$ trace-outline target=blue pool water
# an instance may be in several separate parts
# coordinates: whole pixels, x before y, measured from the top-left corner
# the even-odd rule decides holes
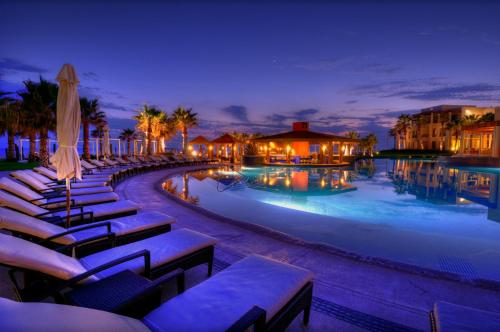
[[[164,187],[171,192],[207,210],[226,217],[263,226],[309,242],[325,244],[364,256],[375,257],[460,274],[467,278],[500,279],[500,268],[496,262],[500,261],[500,196],[499,185],[500,169],[463,169],[449,168],[428,160],[370,160],[358,162],[352,169],[270,167],[204,170],[175,176],[164,183]]]

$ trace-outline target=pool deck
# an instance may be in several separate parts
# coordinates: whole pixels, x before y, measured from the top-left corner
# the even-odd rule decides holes
[[[315,274],[313,309],[310,325],[303,328],[298,318],[290,327],[289,331],[410,331],[414,330],[429,331],[428,313],[436,301],[444,301],[471,306],[487,310],[500,312],[500,288],[483,287],[466,282],[450,280],[390,268],[379,264],[361,261],[339,254],[304,245],[284,235],[272,235],[248,227],[244,227],[198,211],[177,202],[161,191],[159,184],[168,176],[180,171],[180,169],[174,169],[151,172],[127,179],[115,188],[121,199],[130,199],[140,204],[144,210],[153,210],[166,213],[178,219],[173,228],[190,228],[210,235],[219,239],[216,250],[215,272],[219,271],[249,254],[255,253],[307,268]],[[9,285],[6,270],[0,268],[0,296],[12,297],[12,292]],[[205,269],[201,267],[187,272],[188,287],[205,279]],[[190,167],[183,170],[194,169],[198,167]]]
[[[297,320],[290,330],[303,331],[327,331],[335,328],[342,331],[358,331],[362,330],[383,331],[389,329],[403,331],[406,327],[425,331],[429,330],[428,313],[436,301],[446,301],[494,311],[500,311],[500,288],[495,290],[457,281],[443,279],[396,270],[376,264],[357,260],[318,249],[308,247],[292,241],[285,236],[271,236],[261,232],[227,222],[196,211],[173,200],[158,189],[160,182],[169,175],[179,172],[179,169],[157,171],[128,179],[117,186],[116,191],[122,199],[130,199],[142,204],[144,209],[161,211],[173,216],[178,220],[174,228],[190,228],[210,235],[219,239],[216,251],[216,258],[220,269],[252,253],[256,253],[303,267],[312,270],[315,275],[314,303],[310,326],[304,329]],[[401,325],[391,326],[390,321]]]

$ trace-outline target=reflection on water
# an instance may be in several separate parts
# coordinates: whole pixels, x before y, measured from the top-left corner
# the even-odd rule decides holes
[[[410,194],[421,200],[436,204],[461,205],[476,203],[488,208],[488,220],[500,221],[500,217],[499,208],[500,204],[499,185],[499,173],[493,171],[473,169],[467,169],[449,168],[434,162],[424,161],[396,160],[388,174],[392,180],[395,190],[399,194]]]
[[[163,189],[172,194],[183,200],[195,205],[199,205],[199,200],[198,196],[193,196],[189,194],[189,181],[193,174],[184,173],[182,176],[182,187],[179,191],[178,185],[174,183],[173,179],[167,179],[162,185]]]
[[[461,273],[467,278],[480,278],[500,280],[500,214],[499,169],[471,168],[450,168],[428,160],[391,160],[379,159],[358,161],[351,169],[292,167],[226,168],[193,172],[175,176],[164,183],[164,188],[178,196],[216,214],[232,219],[251,223],[275,230],[311,242],[331,245],[344,250],[372,257],[381,257],[414,265],[418,265],[453,273]]]
[[[466,169],[450,168],[432,161],[424,160],[360,160],[351,169],[339,168],[264,167],[254,168],[226,167],[186,173],[182,175],[182,187],[178,188],[179,181],[167,180],[163,185],[164,189],[182,199],[194,204],[200,204],[200,198],[189,193],[189,181],[205,181],[209,179],[216,183],[217,192],[232,191],[242,191],[247,188],[262,192],[268,192],[288,196],[294,205],[298,203],[307,204],[307,197],[336,195],[356,191],[360,185],[364,191],[359,195],[366,195],[366,191],[381,192],[387,190],[385,186],[389,183],[396,195],[413,197],[426,203],[445,206],[463,206],[475,203],[488,208],[487,216],[489,220],[500,221],[499,173],[490,169]],[[379,182],[380,177],[387,179]],[[398,200],[393,197],[394,204]]]

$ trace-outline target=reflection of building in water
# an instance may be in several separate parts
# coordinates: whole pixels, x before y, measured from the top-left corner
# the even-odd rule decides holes
[[[431,203],[438,204],[455,204],[459,205],[469,204],[473,202],[488,207],[488,219],[496,221],[500,221],[500,208],[499,175],[494,173],[485,173],[468,171],[448,168],[433,162],[402,160],[398,160],[394,162],[393,171],[391,175],[397,191],[402,194],[407,193],[415,195],[417,199],[423,199]]]
[[[396,191],[401,194],[408,193],[416,196],[417,199],[423,199],[435,204],[467,204],[468,202],[459,199],[456,194],[456,182],[457,170],[446,168],[433,162],[402,160],[396,160],[394,166],[392,176],[393,181],[396,186]]]
[[[488,219],[496,221],[500,221],[500,208],[499,178],[498,174],[465,171],[461,170],[458,174],[458,196],[463,199],[477,203],[488,207]]]

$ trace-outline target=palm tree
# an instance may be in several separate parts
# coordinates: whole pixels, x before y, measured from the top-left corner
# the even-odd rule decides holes
[[[106,114],[103,112],[97,112],[93,121],[93,126],[94,124],[95,129],[91,131],[90,136],[97,139],[100,142],[99,147],[99,154],[103,156],[103,145],[100,140],[104,137],[104,129],[108,124],[107,117],[106,119]]]
[[[349,131],[348,133],[347,131],[346,137],[350,138],[351,139],[358,139],[360,138],[360,134],[357,132],[353,131]]]
[[[410,115],[406,114],[401,114],[398,118],[395,128],[397,133],[397,137],[400,138],[402,132],[404,138],[403,139],[403,149],[406,149],[406,141],[407,131],[409,127],[410,127],[412,122],[412,118]]]
[[[472,114],[471,115],[467,115],[463,118],[462,123],[464,125],[469,125],[477,123],[480,119],[478,115]]]
[[[153,124],[153,119],[160,116],[162,113],[162,111],[154,107],[149,107],[148,105],[144,105],[142,110],[133,118],[138,121],[136,128],[144,133],[145,133],[147,144],[146,154],[151,156],[152,152]]]
[[[182,137],[182,141],[183,151],[185,155],[187,155],[188,147],[188,128],[194,127],[198,125],[198,120],[197,113],[193,113],[191,109],[184,109],[183,107],[179,107],[174,110],[173,117],[176,120],[177,126],[181,131]]]
[[[364,144],[363,144],[366,149],[367,149],[370,156],[373,156],[373,151],[375,146],[378,142],[377,136],[375,134],[371,133],[364,138],[363,137]]]
[[[31,115],[33,121],[32,124],[39,134],[40,142],[40,161],[43,166],[48,166],[49,153],[48,152],[48,144],[49,132],[55,130],[56,120],[56,108],[58,89],[57,85],[40,77],[39,82],[34,82],[30,80],[24,82],[25,90],[18,93],[23,98],[24,106]]]
[[[132,140],[136,139],[137,135],[137,134],[134,129],[128,128],[127,129],[123,129],[119,136],[119,139],[124,140],[127,142],[127,155],[130,156],[131,144]]]
[[[453,136],[454,136],[455,140],[454,146],[452,148],[453,151],[457,151],[458,147],[459,135],[460,129],[463,124],[463,120],[457,117],[456,117],[446,124],[446,128],[451,131]]]
[[[84,97],[80,99],[81,115],[81,119],[83,130],[83,155],[85,159],[90,159],[90,151],[89,147],[90,143],[89,141],[90,137],[90,125],[95,125],[100,123],[105,116],[103,112],[99,112],[99,106],[98,99],[93,99],[89,100],[88,98]]]
[[[16,160],[15,149],[15,141],[14,143],[15,136],[19,130],[21,102],[14,99],[10,97],[8,97],[9,93],[4,92],[0,91],[0,135],[7,134],[7,139],[8,145],[6,156],[7,160],[13,161]]]
[[[172,139],[175,135],[177,131],[176,126],[176,122],[174,118],[169,116],[166,112],[162,112],[162,115],[158,116],[158,126],[157,137],[160,141],[159,148],[159,152],[165,152],[164,147],[165,141]]]
[[[488,113],[487,113],[481,116],[479,120],[481,122],[488,122],[495,121],[495,113],[490,113],[492,112]]]

